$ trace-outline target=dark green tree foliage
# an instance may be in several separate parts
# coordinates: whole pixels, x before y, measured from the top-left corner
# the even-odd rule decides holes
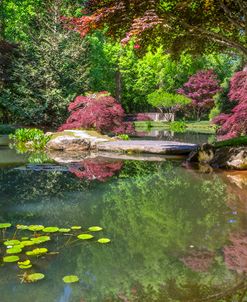
[[[16,122],[21,122],[28,125],[33,124],[57,125],[61,123],[66,115],[66,108],[68,104],[77,94],[82,93],[87,89],[87,60],[86,55],[87,43],[82,41],[76,33],[65,31],[62,26],[60,17],[63,9],[61,0],[51,1],[35,16],[36,27],[30,33],[28,43],[24,43],[19,46],[20,58],[13,61],[13,72],[10,79],[11,83],[2,92],[0,96],[0,104],[8,108]]]
[[[90,0],[85,2],[88,10],[88,14],[79,18],[72,18],[68,19],[68,26],[79,31],[82,36],[86,36],[92,29],[108,26],[108,33],[113,36],[122,38],[122,43],[127,43],[133,38],[137,39],[144,47],[150,43],[159,45],[162,43],[174,53],[178,53],[182,50],[199,53],[205,50],[220,49],[234,49],[241,53],[247,58],[247,4],[245,0],[209,0],[205,1],[191,0],[186,1],[178,0],[172,0],[168,1],[160,0],[149,0],[145,1],[139,0],[115,0],[111,1],[105,0],[96,1]]]

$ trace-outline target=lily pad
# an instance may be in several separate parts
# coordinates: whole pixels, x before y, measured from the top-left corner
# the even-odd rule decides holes
[[[71,231],[71,229],[69,228],[61,228],[60,227],[59,232],[63,233],[67,233]]]
[[[42,231],[46,233],[53,233],[58,232],[59,228],[57,227],[47,227],[42,230]]]
[[[11,227],[11,224],[9,223],[0,223],[0,229],[3,229]]]
[[[98,226],[91,226],[93,227],[89,227],[88,230],[92,232],[97,232],[102,230],[104,229]]]
[[[99,243],[104,244],[111,242],[112,241],[108,238],[101,238],[97,240]]]
[[[18,240],[8,240],[4,242],[4,245],[9,246],[19,245],[20,243],[20,241]]]
[[[19,265],[17,266],[21,269],[27,269],[32,268],[32,264],[28,265]]]
[[[94,236],[90,234],[81,234],[77,236],[78,239],[85,240],[92,239]]]
[[[30,240],[26,240],[24,241],[23,241],[20,243],[24,246],[30,246],[35,245],[35,242],[34,242]]]
[[[15,262],[19,261],[20,258],[18,256],[12,255],[14,256],[7,256],[3,257],[3,262],[8,263]]]
[[[46,242],[51,240],[50,237],[51,236],[39,236],[41,237],[31,238],[31,240],[34,244],[38,244]]]
[[[79,226],[72,226],[71,229],[74,230],[79,230],[83,227]]]
[[[44,226],[42,225],[30,225],[28,228],[28,230],[33,231],[35,232],[40,231],[44,229]]]
[[[6,252],[8,254],[17,254],[22,252],[22,248],[18,246],[14,246],[14,247],[7,249]]]
[[[24,261],[20,261],[19,260],[18,265],[22,265],[26,266],[31,264],[31,261],[30,260],[26,260]]]
[[[16,228],[19,230],[27,230],[28,228],[28,226],[24,225],[16,225]]]
[[[26,277],[27,282],[36,282],[40,280],[44,279],[45,275],[41,273],[33,273],[35,274],[31,274]]]
[[[37,248],[31,251],[27,251],[26,254],[26,255],[31,256],[39,256],[47,253],[48,251],[48,249],[46,248]]]
[[[64,276],[63,279],[64,282],[67,283],[74,283],[79,281],[79,280],[78,276],[74,275],[67,275],[69,276]]]
[[[21,240],[24,241],[29,240],[29,237],[22,237]]]

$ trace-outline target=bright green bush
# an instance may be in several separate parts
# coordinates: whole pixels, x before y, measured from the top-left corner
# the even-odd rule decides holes
[[[50,139],[50,135],[45,135],[43,131],[39,129],[33,128],[20,128],[22,129],[17,129],[14,134],[10,134],[9,137],[13,141],[15,146],[20,149],[32,149],[36,150],[40,149],[44,149],[46,145]]]
[[[169,125],[169,129],[172,131],[177,132],[184,132],[186,129],[186,123],[183,121],[173,121],[175,122],[171,122]]]

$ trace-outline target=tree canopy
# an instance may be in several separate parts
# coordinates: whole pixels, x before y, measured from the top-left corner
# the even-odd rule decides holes
[[[127,43],[130,39],[135,37],[138,43],[148,45],[151,40],[153,43],[162,44],[175,53],[185,49],[191,52],[201,52],[208,49],[235,49],[247,58],[247,4],[245,0],[190,0],[186,1],[178,0],[150,0],[146,1],[138,0],[102,0],[98,1],[94,0],[90,0],[85,2],[85,15],[79,18],[71,18],[67,19],[69,28],[78,30],[83,37],[96,28],[103,28],[107,27],[107,31],[110,35],[121,38],[123,43]]]

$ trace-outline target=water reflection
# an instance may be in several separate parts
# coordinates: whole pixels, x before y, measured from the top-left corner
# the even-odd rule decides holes
[[[83,301],[87,302],[96,301],[170,301],[174,302],[181,301],[195,302],[208,301],[243,301],[247,287],[245,275],[247,268],[246,210],[245,203],[247,190],[245,174],[237,173],[202,173],[181,168],[181,162],[152,162],[109,160],[96,160],[88,159],[77,164],[66,164],[66,171],[21,169],[0,169],[0,206],[1,220],[29,224],[37,223],[62,226],[81,225],[85,228],[92,225],[101,225],[113,242],[109,245],[85,244],[72,248],[65,248],[60,254],[34,269],[46,274],[46,279],[34,285],[22,285],[18,283],[16,268],[9,266],[0,267],[0,280],[2,291],[2,301],[12,301],[13,296],[20,302],[25,302],[31,299],[35,302],[52,301]],[[79,284],[67,287],[61,281],[63,276],[69,274],[77,274],[81,280]]]

